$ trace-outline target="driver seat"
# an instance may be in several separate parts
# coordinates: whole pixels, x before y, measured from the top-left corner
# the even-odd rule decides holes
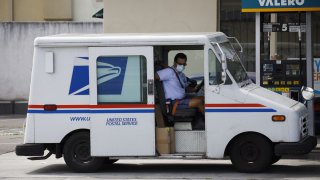
[[[160,105],[161,112],[164,118],[166,126],[173,126],[175,123],[180,122],[189,122],[189,123],[193,122],[195,118],[197,113],[197,109],[193,108],[181,109],[177,109],[177,102],[173,103],[169,101],[166,100],[162,81],[155,81],[155,86],[157,94],[156,103]]]

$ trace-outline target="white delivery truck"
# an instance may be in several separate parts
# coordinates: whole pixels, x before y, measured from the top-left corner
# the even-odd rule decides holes
[[[28,110],[25,128],[24,143],[16,147],[16,154],[20,156],[32,156],[30,160],[38,160],[47,158],[54,153],[57,159],[63,156],[66,163],[73,171],[88,172],[97,170],[105,163],[112,163],[121,158],[151,158],[218,159],[229,157],[236,169],[242,172],[257,172],[263,170],[280,159],[282,155],[308,154],[316,145],[316,138],[309,134],[307,109],[303,104],[265,89],[255,84],[249,79],[236,51],[225,34],[219,33],[171,34],[121,34],[77,35],[60,35],[37,38],[34,43],[34,54]],[[203,77],[202,90],[205,101],[205,128],[194,129],[192,125],[196,115],[194,109],[175,110],[175,115],[170,114],[172,106],[163,97],[163,88],[161,83],[154,80],[154,73],[158,69],[155,64],[170,64],[171,53],[180,52],[197,52],[197,56],[189,56],[188,62],[200,67],[187,67],[187,69],[200,69]],[[167,154],[159,153],[156,144],[156,132],[158,115],[174,124],[174,149]],[[312,96],[311,90],[303,93]],[[161,113],[157,113],[156,108],[160,108]],[[44,151],[49,152],[44,157]]]

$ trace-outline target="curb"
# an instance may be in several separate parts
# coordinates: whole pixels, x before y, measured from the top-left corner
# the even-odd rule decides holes
[[[22,135],[24,134],[23,129],[19,128],[14,128],[16,129],[0,129],[0,137],[3,136],[11,136],[18,135]]]

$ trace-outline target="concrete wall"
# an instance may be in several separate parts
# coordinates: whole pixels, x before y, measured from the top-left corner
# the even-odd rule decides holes
[[[12,0],[1,0],[0,3],[0,21],[12,21],[13,16],[12,11],[13,5]]]
[[[70,0],[42,0],[44,3],[43,7],[44,13],[44,20],[59,20],[64,21],[71,20],[73,19],[72,14],[72,1]]]
[[[90,22],[95,21],[102,22],[102,19],[92,18],[92,15],[102,9],[104,5],[103,0],[0,0],[0,21],[4,22],[17,21],[61,21],[59,20],[68,21],[79,21],[83,22],[86,21]]]
[[[13,14],[13,20],[16,21],[43,21],[44,13],[43,7],[44,5],[44,1],[42,0],[13,0],[13,10],[12,8]]]
[[[7,100],[28,100],[29,88],[33,53],[33,42],[36,37],[64,33],[102,33],[102,23],[94,22],[83,23],[83,22],[44,22],[40,23],[0,23],[0,88],[0,101]]]
[[[144,0],[104,0],[104,32],[120,33],[135,32],[143,33],[146,32],[213,32],[217,30],[218,15],[217,14],[218,0]]]

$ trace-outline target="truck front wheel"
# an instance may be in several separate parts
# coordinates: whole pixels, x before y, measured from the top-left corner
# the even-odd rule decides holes
[[[260,135],[256,134],[244,134],[233,141],[230,148],[230,158],[233,164],[238,171],[247,173],[258,172],[265,170],[266,168],[270,166],[273,158],[273,153],[272,144],[264,137]]]
[[[92,157],[90,151],[90,136],[88,132],[80,132],[71,136],[66,142],[63,149],[64,157],[64,159],[67,165],[73,170],[77,172],[92,172],[96,171],[100,169],[104,163],[104,158],[96,157]]]

